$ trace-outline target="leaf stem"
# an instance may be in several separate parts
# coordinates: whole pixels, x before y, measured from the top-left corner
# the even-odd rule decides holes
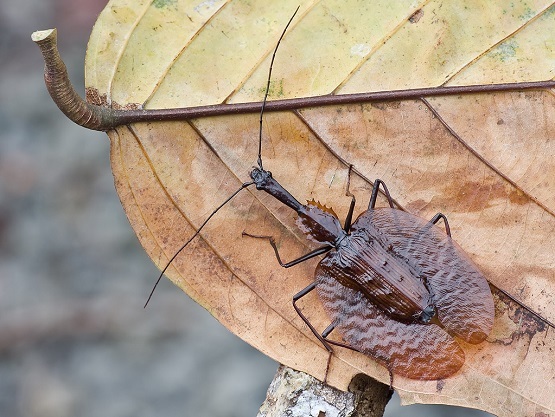
[[[33,32],[32,39],[40,47],[45,63],[44,77],[47,88],[55,103],[70,120],[88,129],[104,131],[113,129],[118,126],[141,122],[177,120],[186,120],[211,116],[256,113],[261,112],[262,102],[223,104],[181,108],[163,109],[118,109],[86,103],[76,92],[69,79],[66,67],[57,49],[57,34],[56,29]],[[268,101],[265,108],[265,112],[283,111],[314,107],[333,105],[406,100],[426,97],[528,90],[555,88],[555,80],[477,85],[437,87],[336,95],[328,95]]]
[[[77,124],[93,130],[110,130],[113,126],[112,115],[113,111],[109,108],[93,105],[86,102],[80,97],[73,87],[69,79],[66,67],[60,56],[57,46],[57,32],[55,28],[49,30],[37,31],[32,34],[32,39],[40,48],[45,62],[44,77],[47,88],[53,100],[63,113],[71,120]]]

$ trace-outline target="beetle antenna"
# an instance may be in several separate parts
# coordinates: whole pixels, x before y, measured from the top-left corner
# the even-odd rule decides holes
[[[272,70],[275,57],[280,44],[287,30],[298,11],[300,7],[299,5],[291,17],[284,29],[279,39],[273,52],[269,69],[267,82],[266,89],[261,108],[260,116],[259,123],[260,121],[259,135],[258,158],[257,162],[260,170],[263,170],[262,160],[261,156],[262,140],[262,130],[263,116],[266,105],[268,95],[270,86]]]
[[[242,184],[240,188],[238,189],[222,203],[216,208],[200,226],[196,231],[178,250],[170,259],[159,275],[157,280],[152,289],[144,306],[146,308],[153,295],[155,290],[164,274],[171,264],[175,259],[189,244],[200,232],[213,216],[232,199],[242,190],[249,186],[254,184],[254,182],[248,182]]]
[[[179,254],[184,250],[201,231],[214,215],[233,198],[242,190],[256,183],[254,182],[246,182],[214,210],[195,232],[177,251],[169,260],[161,272],[149,295],[144,307],[145,309],[152,297],[161,279],[166,271]],[[271,60],[265,94],[261,108],[260,117],[259,142],[258,153],[258,160],[257,162],[260,169],[263,170],[261,154],[262,134],[262,124],[264,111],[266,106],[267,98],[269,93],[270,83],[273,65],[278,48],[287,30],[300,7],[299,5],[289,20],[276,44]]]

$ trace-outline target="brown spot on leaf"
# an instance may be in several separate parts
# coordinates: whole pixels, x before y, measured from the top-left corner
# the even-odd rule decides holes
[[[472,212],[481,211],[492,206],[496,200],[508,200],[512,203],[520,204],[525,204],[529,202],[529,198],[521,191],[515,188],[509,184],[498,181],[494,182],[482,182],[470,181],[463,184],[452,182],[445,182],[443,189],[443,198],[453,201],[457,201],[464,205],[465,210]]]
[[[101,106],[108,106],[107,95],[105,94],[100,94],[97,89],[89,87],[85,90],[86,101],[91,104]]]
[[[525,193],[518,189],[512,189],[509,195],[509,199],[511,203],[522,205],[527,204],[530,200],[528,196]]]
[[[424,11],[421,9],[419,9],[413,13],[409,19],[409,22],[414,24],[419,22],[418,21],[423,17],[424,13]]]
[[[503,339],[499,339],[495,342],[509,345],[525,336],[529,341],[537,333],[545,331],[547,324],[538,317],[529,311],[521,305],[497,289],[493,287],[491,292],[494,296],[496,311],[496,317],[502,316],[506,315],[517,327],[509,336]]]
[[[401,104],[399,101],[392,101],[390,102],[372,103],[370,104],[371,106],[380,110],[386,110],[391,109],[395,110],[400,108]]]

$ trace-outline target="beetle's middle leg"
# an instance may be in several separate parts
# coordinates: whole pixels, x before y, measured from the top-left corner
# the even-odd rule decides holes
[[[375,207],[380,186],[381,186],[391,208],[395,208],[394,205],[393,200],[386,185],[384,181],[380,179],[375,179],[370,200],[368,210],[373,210]],[[346,218],[344,229],[347,233],[349,230],[351,225],[353,213],[355,205],[356,200],[354,195],[350,191],[350,185],[351,175],[353,168],[352,163],[349,167],[347,183],[346,190],[346,195],[352,198],[351,203],[348,214]]]
[[[395,208],[394,205],[393,200],[386,185],[384,181],[380,179],[375,179],[374,184],[368,208],[369,210],[373,210],[375,207],[376,201],[380,186],[381,185],[383,189],[385,195],[391,208]]]
[[[443,220],[445,228],[445,233],[446,231],[447,236],[451,237],[450,227],[447,218],[444,214],[440,213],[438,213],[428,222],[432,224],[436,224],[441,220]]]

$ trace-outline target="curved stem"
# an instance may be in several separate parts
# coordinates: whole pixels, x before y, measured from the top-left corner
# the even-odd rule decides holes
[[[32,40],[40,47],[45,63],[44,77],[47,88],[53,100],[64,114],[72,121],[84,127],[95,130],[108,130],[112,128],[113,120],[111,109],[104,107],[93,105],[86,102],[80,97],[73,87],[69,79],[66,67],[58,52],[57,43],[57,32],[55,28],[49,30],[39,31],[32,33]]]
[[[114,109],[85,102],[75,91],[69,79],[65,65],[58,52],[56,29],[33,32],[32,39],[40,47],[45,63],[45,80],[47,88],[54,101],[66,116],[74,122],[89,129],[105,131],[110,130],[118,126],[140,122],[175,120],[186,120],[203,117],[236,114],[257,113],[261,112],[262,102],[230,104],[220,104],[185,108],[163,109]],[[425,88],[338,95],[329,95],[268,101],[264,112],[295,110],[310,107],[371,102],[398,101],[426,97],[511,91],[534,90],[555,88],[555,79],[546,81],[476,85]]]

